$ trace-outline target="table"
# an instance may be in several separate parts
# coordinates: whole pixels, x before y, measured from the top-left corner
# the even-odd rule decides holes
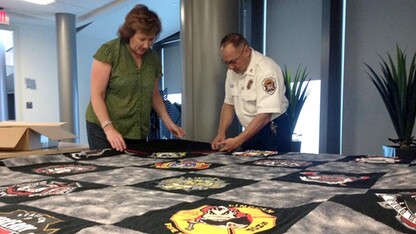
[[[0,151],[0,159],[3,158],[20,157],[24,156],[37,155],[42,155],[59,154],[71,152],[88,150],[89,149],[88,145],[81,144],[69,142],[59,142],[58,146],[56,147],[24,151]]]
[[[219,233],[415,233],[416,188],[415,183],[416,162],[399,162],[391,164],[378,164],[357,162],[362,156],[327,154],[286,153],[272,156],[238,156],[211,151],[208,143],[179,140],[166,140],[146,143],[122,153],[109,150],[100,156],[77,159],[68,154],[24,156],[0,160],[0,234],[9,231],[20,233]]]

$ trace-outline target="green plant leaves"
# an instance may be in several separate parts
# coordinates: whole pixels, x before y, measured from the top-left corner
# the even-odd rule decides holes
[[[289,101],[289,106],[287,111],[291,124],[290,122],[291,135],[293,135],[294,130],[296,126],[300,113],[305,102],[309,94],[308,86],[311,79],[307,71],[306,67],[302,69],[301,65],[298,67],[294,77],[285,65],[283,73],[284,80],[285,82],[286,90],[285,94]]]
[[[393,139],[389,138],[390,141],[400,145],[400,147],[409,147],[416,142],[412,134],[416,118],[416,53],[414,53],[409,67],[409,71],[407,71],[407,54],[397,44],[396,51],[396,56],[395,61],[389,53],[387,53],[388,59],[387,61],[380,56],[381,60],[380,64],[381,70],[380,74],[376,72],[373,68],[366,63],[364,63],[368,69],[367,73],[370,79],[378,91],[385,105],[397,135],[399,139]]]

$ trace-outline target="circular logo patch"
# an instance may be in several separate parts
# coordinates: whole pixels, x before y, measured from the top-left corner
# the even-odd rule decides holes
[[[204,205],[195,209],[189,210],[181,210],[179,211],[171,217],[171,221],[175,224],[176,228],[180,230],[184,233],[204,233],[227,234],[233,233],[237,234],[252,233],[259,233],[273,228],[276,224],[276,217],[268,214],[255,207],[241,207],[241,208],[221,206]]]
[[[150,157],[155,158],[182,158],[186,156],[186,152],[157,152],[153,153]]]
[[[189,160],[182,160],[178,161],[164,162],[155,163],[155,168],[162,169],[170,169],[168,168],[177,169],[205,169],[209,168],[211,164],[210,163],[200,162]]]
[[[183,190],[189,192],[189,191],[198,190],[202,190],[217,189],[225,187],[227,184],[226,182],[218,178],[212,177],[192,177],[184,178],[186,177],[182,177],[178,178],[172,178],[161,181],[160,183],[156,186],[165,190]]]
[[[262,81],[263,89],[265,92],[271,95],[276,91],[276,82],[274,78],[270,77],[271,78],[266,78]]]

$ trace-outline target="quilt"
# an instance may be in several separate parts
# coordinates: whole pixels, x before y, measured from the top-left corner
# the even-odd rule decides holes
[[[409,161],[375,159],[364,155],[350,155],[265,152],[254,151],[228,154],[211,151],[209,143],[181,140],[156,140],[138,145],[121,152],[110,150],[77,152],[53,155],[37,155],[4,159],[0,161],[0,233],[133,233],[245,234],[250,233],[416,233],[416,163]]]

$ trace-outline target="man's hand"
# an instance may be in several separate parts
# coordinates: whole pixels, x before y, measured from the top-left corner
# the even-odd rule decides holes
[[[214,139],[211,144],[211,148],[214,150],[218,150],[222,148],[223,146],[221,142],[225,140],[225,135],[221,134],[220,134],[218,135],[214,138]]]
[[[240,147],[242,143],[241,143],[239,138],[237,137],[233,137],[235,138],[229,138],[225,140],[218,142],[219,150],[221,152],[230,152],[234,151],[239,147]]]

